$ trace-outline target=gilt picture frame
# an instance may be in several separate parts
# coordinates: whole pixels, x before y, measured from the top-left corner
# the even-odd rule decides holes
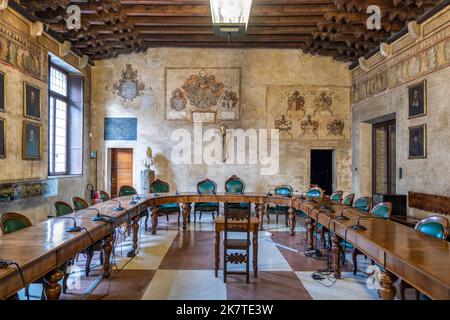
[[[427,83],[426,79],[422,81],[414,84],[408,87],[408,119],[418,118],[427,115]]]
[[[22,160],[42,160],[42,145],[43,139],[42,130],[42,126],[40,123],[32,122],[24,120],[23,122],[22,139]]]
[[[6,102],[5,85],[5,73],[1,72],[0,73],[0,112],[5,112],[6,110]]]
[[[41,120],[41,88],[30,84],[24,80],[24,87],[23,91],[24,97],[24,116],[31,119],[37,120]]]
[[[409,134],[409,140],[408,147],[409,145],[408,156],[409,159],[425,159],[427,156],[427,137],[426,124],[421,124],[423,125],[412,126],[408,128]]]

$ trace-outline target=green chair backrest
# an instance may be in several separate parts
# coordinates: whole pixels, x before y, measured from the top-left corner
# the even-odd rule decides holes
[[[282,186],[277,186],[275,189],[275,194],[278,195],[288,196],[292,196],[293,192],[293,188],[291,186],[287,185],[280,185]]]
[[[342,201],[342,204],[346,206],[352,206],[353,204],[354,197],[354,193],[352,193],[348,194]]]
[[[73,210],[71,206],[65,202],[61,201],[56,201],[54,204],[55,212],[56,216],[62,216],[73,212]]]
[[[150,192],[153,193],[167,193],[170,191],[170,187],[168,183],[161,180],[157,179],[150,185]]]
[[[370,197],[359,197],[354,203],[354,207],[364,211],[369,211],[371,206],[371,201],[372,201]]]
[[[197,192],[200,194],[214,194],[216,193],[217,185],[215,182],[209,179],[207,179],[200,181],[197,185]]]
[[[448,228],[449,223],[447,219],[441,216],[430,216],[418,222],[415,227],[416,230],[434,237],[445,240],[447,238]]]
[[[330,200],[340,202],[342,199],[343,191],[338,191],[334,192],[330,197]]]
[[[9,212],[1,215],[0,220],[0,226],[3,234],[8,234],[28,227],[32,225],[31,221],[25,216],[21,214],[13,212]]]
[[[89,205],[83,198],[77,197],[73,197],[72,200],[74,207],[75,211],[80,210],[81,210],[85,209],[89,207]]]
[[[306,193],[306,197],[311,198],[315,198],[320,197],[322,196],[322,192],[320,188],[316,187],[309,189]]]
[[[244,193],[245,189],[245,185],[244,181],[235,175],[232,175],[225,183],[225,191],[231,193]]]
[[[106,192],[102,190],[100,190],[99,193],[101,198],[103,202],[107,201],[111,199],[111,196]]]
[[[387,219],[390,215],[392,210],[392,204],[388,202],[384,202],[379,204],[378,204],[372,208],[371,213],[376,216],[378,217]]]
[[[118,195],[120,197],[134,195],[138,194],[137,193],[136,189],[134,187],[126,185],[124,185],[120,187]]]

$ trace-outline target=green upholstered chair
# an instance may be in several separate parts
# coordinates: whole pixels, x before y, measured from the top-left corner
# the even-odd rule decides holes
[[[100,191],[96,191],[94,195],[94,199],[93,203],[95,204],[99,202],[99,199],[101,199],[101,202],[105,202],[111,199],[111,196],[106,192],[102,190],[98,190]]]
[[[437,238],[437,239],[446,240],[448,235],[449,222],[448,219],[442,216],[430,216],[423,219],[416,223],[415,228],[416,231],[426,234],[429,236]],[[412,286],[402,279],[400,279],[398,287],[399,297],[400,301],[405,299],[405,288],[413,288]],[[420,292],[414,287],[416,295],[416,300],[420,300]],[[425,300],[429,297],[424,296]]]
[[[342,202],[341,203],[346,206],[351,206],[349,207],[353,206],[354,199],[355,195],[354,193],[351,193],[349,194],[343,198]]]
[[[392,204],[389,202],[384,202],[379,204],[378,204],[371,209],[370,214],[371,215],[378,218],[387,219],[390,217],[392,210]],[[357,255],[362,254],[358,249],[348,242],[343,241],[342,240],[341,245],[343,247],[343,251],[345,254],[345,250],[350,249],[352,250],[352,254],[353,272],[356,276],[357,268]]]
[[[372,198],[370,197],[361,197],[357,199],[356,199],[353,206],[354,207],[363,211],[369,212],[371,210],[372,202]]]
[[[0,227],[3,234],[8,234],[28,227],[32,225],[31,221],[25,216],[21,214],[13,212],[6,212],[8,213],[3,213],[0,217]]]
[[[283,215],[285,216],[286,226],[287,227],[289,223],[288,214],[288,208],[287,206],[277,205],[274,206],[268,205],[266,209],[266,213],[268,222],[270,223],[270,214],[275,214],[276,216],[276,222],[278,225],[278,221],[279,215]],[[275,195],[279,195],[287,197],[291,197],[293,194],[293,189],[291,186],[287,185],[281,185],[276,187],[274,191]]]
[[[59,216],[63,216],[67,214],[72,213],[74,212],[73,208],[67,203],[62,201],[55,201],[54,204],[55,215],[59,217]]]
[[[129,196],[133,195],[137,195],[138,194],[135,188],[131,186],[127,185],[124,185],[119,188],[118,197]]]
[[[80,197],[73,197],[72,200],[72,202],[74,206],[74,210],[76,211],[85,209],[89,207],[89,205],[87,201]]]
[[[245,183],[242,179],[235,175],[232,176],[226,180],[225,185],[225,189],[226,193],[234,193],[243,194],[245,190]],[[227,205],[231,208],[238,208],[245,209],[249,207],[249,203],[227,203]]]
[[[196,222],[196,213],[199,212],[200,214],[199,219],[201,221],[202,213],[207,212],[211,212],[214,220],[216,212],[218,216],[220,207],[218,202],[208,202],[204,203],[194,203],[194,222]],[[209,179],[201,180],[197,185],[197,194],[216,194],[217,184],[213,181]]]
[[[178,203],[172,203],[170,204],[165,204],[157,206],[157,211],[156,211],[159,216],[162,215],[166,215],[167,222],[169,222],[169,218],[168,215],[171,214],[178,214],[178,226],[180,223],[180,217],[181,213],[180,211],[180,207]],[[163,193],[167,193],[170,191],[170,187],[168,183],[163,181],[159,179],[156,179],[150,186],[150,192],[156,194]],[[147,225],[147,219],[144,224]]]
[[[324,193],[322,189],[319,187],[311,187],[305,194],[305,196],[308,198],[313,198],[322,197]]]
[[[342,201],[343,191],[339,190],[337,191],[335,191],[332,195],[331,193],[330,199],[331,201],[340,202]]]

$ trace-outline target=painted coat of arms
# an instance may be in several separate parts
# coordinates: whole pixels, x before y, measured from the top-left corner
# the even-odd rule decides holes
[[[129,101],[133,101],[134,99],[142,94],[145,88],[144,84],[139,82],[137,73],[138,74],[137,70],[133,70],[132,64],[126,64],[126,69],[122,71],[122,78],[113,85],[113,93],[115,93],[120,97],[121,97],[124,102]]]
[[[240,68],[166,68],[166,118],[169,120],[194,120],[198,115],[207,116],[212,119],[223,120],[235,120],[239,119],[240,104]]]

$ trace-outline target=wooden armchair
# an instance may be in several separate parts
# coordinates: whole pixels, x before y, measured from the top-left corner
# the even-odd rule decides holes
[[[219,215],[219,211],[220,207],[218,202],[210,202],[206,203],[194,203],[194,222],[196,222],[196,213],[200,211],[199,221],[202,217],[202,213],[208,212],[212,213],[212,217],[214,220],[215,214]],[[217,189],[217,184],[213,181],[209,179],[201,180],[197,185],[197,194],[215,194]]]
[[[235,175],[232,176],[226,180],[225,185],[225,191],[228,193],[236,193],[243,194],[246,186],[244,181],[242,179]],[[251,204],[247,203],[228,203],[227,205],[231,207],[232,208],[244,208],[250,207],[251,209]]]
[[[131,186],[127,185],[124,185],[119,188],[118,197],[129,196],[133,195],[137,195],[138,194],[135,188]]]
[[[166,219],[168,223],[169,221],[169,214],[178,214],[178,225],[180,225],[180,218],[181,214],[180,207],[178,203],[171,203],[169,204],[163,204],[156,207],[156,211],[158,215],[158,216],[165,215],[166,215]],[[150,186],[150,192],[155,194],[162,193],[167,193],[170,191],[170,187],[168,183],[159,179],[156,179]],[[145,225],[146,227],[147,225],[147,220],[146,218]]]
[[[270,214],[275,214],[276,216],[276,222],[278,225],[279,215],[285,215],[286,226],[287,228],[289,223],[288,214],[288,208],[287,206],[277,205],[274,206],[268,205],[266,210],[267,220],[269,224],[270,222]],[[291,186],[287,185],[281,185],[276,187],[274,191],[275,195],[280,195],[288,197],[291,197],[293,194],[293,189]]]
[[[80,197],[73,197],[72,200],[72,202],[74,206],[74,210],[76,211],[85,209],[89,207],[89,205],[87,201]]]

